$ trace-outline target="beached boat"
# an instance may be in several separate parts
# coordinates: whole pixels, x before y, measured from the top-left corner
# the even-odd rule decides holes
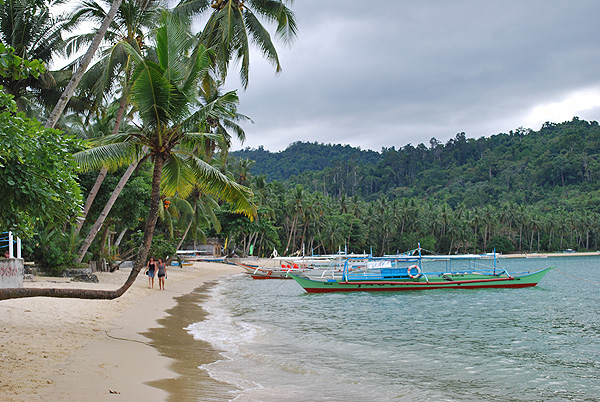
[[[193,261],[210,262],[224,262],[226,257],[224,256],[218,256],[207,254],[207,251],[203,250],[178,250],[176,253],[179,258],[183,261],[183,265],[191,265]]]
[[[399,291],[437,289],[469,289],[492,288],[520,288],[536,286],[539,282],[552,267],[547,268],[534,272],[510,273],[503,269],[496,268],[495,259],[493,267],[484,269],[470,269],[454,271],[450,269],[440,272],[425,272],[422,267],[423,260],[430,257],[420,256],[394,260],[391,267],[374,267],[369,264],[362,264],[359,268],[349,269],[352,265],[350,260],[346,261],[342,275],[329,277],[321,276],[287,274],[309,293],[349,292],[358,291]],[[455,260],[468,260],[470,266],[473,256],[447,256],[447,267]],[[398,266],[403,263],[407,265],[403,267]],[[432,259],[438,258],[432,255]]]
[[[250,263],[234,263],[241,267],[255,279],[292,279],[288,274],[290,273],[302,276],[308,276],[308,274],[314,276],[333,275],[333,273],[341,274],[344,268],[344,262],[349,257],[338,255],[329,255],[325,256],[295,257],[275,257],[266,264],[261,266]],[[354,258],[365,258],[361,254]]]
[[[201,256],[197,258],[192,261],[207,262],[224,262],[226,258],[225,256],[218,257],[214,256]]]
[[[307,265],[298,265],[297,263],[289,264],[281,264],[281,266],[261,266],[245,263],[234,263],[244,269],[254,279],[292,279],[289,275],[291,273],[300,276],[307,277],[309,274],[313,276],[322,276],[326,275],[330,276],[336,273],[340,275],[343,271],[343,264],[336,268],[335,266],[325,267],[321,266],[320,268]]]
[[[241,267],[254,279],[292,279],[288,274],[290,273],[301,274],[301,270],[298,268],[289,267],[291,268],[283,267],[280,268],[276,267],[270,268],[257,266],[244,263],[236,263],[234,264]]]

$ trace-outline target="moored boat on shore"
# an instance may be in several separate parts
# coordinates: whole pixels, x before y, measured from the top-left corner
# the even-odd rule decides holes
[[[284,267],[282,268],[272,267],[274,268],[256,266],[244,263],[236,263],[234,264],[242,268],[254,279],[290,279],[289,273],[293,273],[300,274],[301,270],[298,268],[289,267],[291,268]]]
[[[241,267],[255,279],[292,279],[287,275],[290,273],[302,276],[306,276],[310,273],[312,275],[321,275],[337,273],[341,274],[344,268],[344,263],[348,256],[340,255],[328,255],[324,256],[296,257],[275,257],[266,264],[261,265],[245,262],[241,263],[237,262],[234,264]],[[365,258],[361,255],[352,257],[356,258]]]
[[[346,261],[344,270],[341,275],[331,276],[298,275],[291,272],[287,274],[309,293],[349,292],[358,291],[397,291],[439,289],[470,289],[493,288],[520,288],[536,286],[539,282],[551,268],[550,267],[533,272],[510,273],[504,269],[497,269],[495,258],[493,267],[487,267],[483,269],[472,269],[473,260],[483,257],[479,256],[448,256],[446,260],[447,269],[440,272],[426,272],[423,268],[423,260],[436,260],[434,256],[421,256],[420,251],[418,256],[407,257],[403,259],[395,259],[392,264],[378,267],[370,264],[363,264],[357,269],[351,269],[352,264],[350,260]],[[468,269],[452,270],[451,263],[458,261],[468,262]],[[399,267],[402,263],[407,264],[403,267]]]
[[[439,289],[469,289],[492,288],[519,288],[536,286],[544,276],[552,267],[547,268],[531,273],[530,272],[517,274],[472,272],[438,273],[429,273],[415,277],[408,276],[417,272],[416,267],[405,269],[404,274],[385,274],[385,273],[365,275],[354,274],[344,275],[340,279],[320,278],[305,278],[289,273],[292,278],[309,293],[349,292],[356,291],[397,291]]]

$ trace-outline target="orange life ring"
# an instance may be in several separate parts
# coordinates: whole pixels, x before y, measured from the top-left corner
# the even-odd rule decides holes
[[[420,266],[414,265],[413,266],[409,266],[407,269],[407,273],[410,278],[415,279],[420,277],[421,275],[421,271],[419,267]],[[416,275],[411,274],[411,270],[414,269],[418,270]]]

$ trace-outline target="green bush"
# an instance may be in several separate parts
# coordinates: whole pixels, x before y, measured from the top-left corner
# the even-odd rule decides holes
[[[488,249],[490,252],[494,250],[498,253],[510,253],[514,251],[514,247],[511,241],[505,236],[497,236],[493,236],[488,245]]]

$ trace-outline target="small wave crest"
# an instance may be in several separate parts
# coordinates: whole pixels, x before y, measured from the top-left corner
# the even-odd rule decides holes
[[[203,309],[208,313],[203,321],[191,324],[184,329],[195,339],[209,343],[215,350],[219,351],[223,359],[209,364],[204,364],[198,367],[207,372],[214,380],[232,385],[237,389],[232,397],[236,401],[245,394],[262,389],[261,385],[251,380],[245,379],[240,374],[240,368],[245,366],[242,362],[247,354],[247,346],[262,333],[259,327],[236,319],[228,307],[226,301],[227,297],[226,292],[227,280],[223,280],[208,291],[208,297],[202,304]]]
[[[191,324],[184,329],[197,340],[201,340],[209,343],[216,349],[222,352],[225,357],[242,353],[243,345],[247,344],[256,338],[260,332],[260,328],[249,323],[236,320],[223,302],[225,296],[223,295],[224,285],[221,283],[209,290],[209,298],[201,305],[207,313],[205,320]]]

